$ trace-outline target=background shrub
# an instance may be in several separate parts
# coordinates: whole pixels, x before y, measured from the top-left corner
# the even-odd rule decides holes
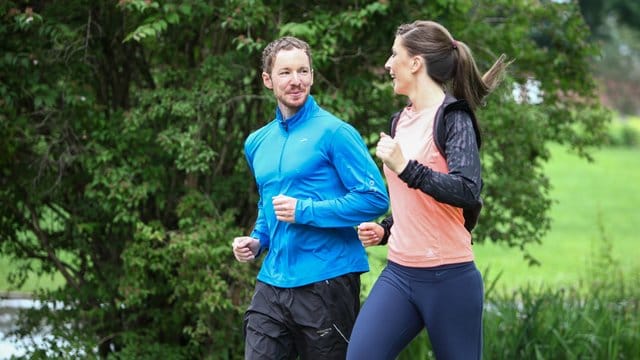
[[[630,147],[635,148],[640,147],[640,117],[631,117],[619,121],[615,121],[612,123],[608,132],[608,144],[615,146]]]

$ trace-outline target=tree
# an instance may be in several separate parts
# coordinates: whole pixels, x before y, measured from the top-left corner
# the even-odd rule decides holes
[[[586,23],[591,30],[591,34],[596,38],[607,38],[609,27],[606,23],[608,18],[613,17],[617,18],[620,25],[628,26],[637,30],[640,29],[640,25],[636,20],[640,14],[640,4],[632,0],[579,0],[578,3]]]
[[[575,5],[545,1],[425,1],[390,2],[385,0],[316,2],[308,1],[153,1],[149,0],[45,1],[33,2],[8,1],[1,4],[0,111],[0,250],[20,263],[13,274],[17,287],[29,273],[61,273],[66,281],[60,289],[44,289],[39,296],[64,302],[64,309],[40,308],[23,317],[19,332],[25,335],[38,330],[45,318],[62,342],[49,342],[47,357],[86,356],[125,358],[241,358],[241,315],[249,299],[257,264],[247,266],[233,261],[229,245],[232,237],[249,231],[255,216],[256,193],[242,153],[243,138],[273,117],[274,102],[260,82],[260,53],[267,42],[282,34],[294,34],[309,41],[314,51],[315,95],[319,102],[359,128],[371,146],[388,124],[388,116],[406,101],[393,95],[384,65],[398,24],[420,18],[433,18],[445,24],[459,40],[471,45],[482,69],[487,69],[501,51],[516,59],[511,74],[478,114],[484,135],[485,210],[474,233],[475,241],[505,242],[526,251],[527,244],[539,242],[548,228],[549,186],[541,167],[549,157],[548,142],[564,143],[587,157],[587,148],[602,141],[607,115],[594,100],[594,85],[587,64],[596,49],[587,42],[588,32]],[[512,85],[535,79],[544,97],[541,103],[517,102],[512,95]],[[43,345],[32,354],[45,358]]]
[[[586,22],[591,29],[592,37],[601,43],[602,52],[593,61],[594,73],[600,84],[603,103],[624,115],[635,115],[640,114],[640,106],[636,100],[640,95],[640,63],[637,59],[640,52],[640,26],[636,20],[640,14],[640,2],[629,0],[582,0],[578,2]]]

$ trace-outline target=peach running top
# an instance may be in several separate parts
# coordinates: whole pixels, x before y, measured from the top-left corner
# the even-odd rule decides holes
[[[396,263],[410,267],[433,267],[448,264],[472,261],[474,257],[471,247],[471,234],[465,229],[462,209],[439,202],[419,189],[412,189],[393,172],[385,166],[384,171],[388,184],[394,222],[388,244],[388,259]],[[413,159],[435,171],[447,173],[448,169],[445,158],[440,154],[433,140],[433,123],[437,107],[425,109],[417,113],[410,107],[404,110],[398,120],[395,136],[406,159]]]

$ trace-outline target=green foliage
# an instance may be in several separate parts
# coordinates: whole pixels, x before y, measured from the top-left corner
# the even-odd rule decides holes
[[[625,276],[611,255],[611,243],[604,232],[601,235],[601,249],[591,257],[593,262],[589,272],[584,275],[584,283],[576,287],[556,288],[543,287],[536,289],[525,287],[511,293],[496,294],[487,299],[488,304],[483,331],[487,337],[485,354],[489,354],[489,358],[519,358],[598,359],[623,359],[635,357],[639,352],[640,328],[639,277],[640,269],[635,269]]]
[[[609,129],[607,142],[609,145],[634,148],[640,147],[640,119],[636,118],[632,118],[621,121],[617,121],[612,124]]]
[[[180,231],[167,233],[159,226],[139,224],[133,242],[123,253],[123,267],[128,276],[121,281],[119,291],[122,297],[116,304],[126,321],[136,325],[128,328],[114,340],[124,351],[117,357],[141,359],[153,359],[166,356],[166,352],[175,354],[174,358],[206,358],[227,353],[229,358],[239,358],[236,349],[241,340],[242,309],[236,306],[250,296],[250,289],[241,285],[246,278],[233,258],[228,255],[228,240],[240,231],[232,226],[233,218],[231,212],[217,217],[211,200],[194,191],[182,199],[177,210],[181,218]],[[175,338],[165,338],[158,342],[160,334],[174,334]],[[144,324],[140,324],[138,319],[143,313],[146,318]],[[152,309],[148,309],[149,303],[156,304]],[[156,344],[148,348],[146,344]],[[174,329],[181,329],[177,334]]]
[[[638,61],[640,53],[640,27],[636,20],[640,13],[640,6],[637,1],[627,0],[580,0],[579,4],[586,21],[592,30],[593,38],[601,43],[602,50],[597,58],[593,60],[594,75],[599,79],[603,103],[624,114],[636,115],[640,113],[640,105],[637,100],[640,96],[640,62]]]
[[[629,290],[621,294],[610,291],[600,291],[585,295],[580,295],[572,289],[522,289],[515,293],[495,299],[495,306],[490,309],[485,318],[486,350],[487,358],[501,359],[514,357],[572,359],[578,358],[597,359],[616,359],[633,358],[638,352],[638,331],[640,327],[638,303],[628,296],[638,296]]]
[[[43,308],[26,314],[20,329],[22,336],[38,330],[46,318],[54,335],[66,341],[31,351],[30,356],[64,357],[77,351],[100,358],[240,358],[241,314],[249,300],[257,264],[247,266],[233,261],[229,245],[233,236],[248,233],[255,217],[256,193],[242,153],[245,136],[273,118],[274,102],[260,81],[260,54],[266,43],[283,34],[298,34],[310,42],[314,53],[314,94],[320,103],[357,127],[371,146],[388,126],[388,117],[407,100],[394,96],[384,67],[397,25],[420,18],[439,20],[475,51],[479,67],[485,71],[502,51],[516,60],[505,83],[478,114],[484,134],[483,158],[487,207],[474,236],[477,242],[490,240],[523,248],[538,241],[548,228],[548,184],[541,167],[548,157],[547,141],[563,142],[581,151],[603,140],[607,115],[597,105],[587,62],[596,49],[586,41],[588,34],[574,3],[515,1],[422,1],[306,2],[220,1],[66,0],[26,6],[17,0],[0,3],[0,169],[0,248],[3,254],[27,264],[14,270],[12,277],[20,283],[32,269],[30,260],[39,261],[42,274],[60,274],[66,283],[60,288],[41,292],[37,295],[65,303],[64,310]],[[518,103],[511,95],[511,85],[537,79],[545,99],[539,104]]]

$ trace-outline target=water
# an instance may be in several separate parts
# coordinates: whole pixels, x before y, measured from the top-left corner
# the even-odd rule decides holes
[[[41,306],[40,301],[27,298],[0,298],[0,360],[6,360],[11,358],[11,356],[20,356],[25,354],[27,348],[43,343],[43,340],[46,338],[46,334],[41,334],[33,335],[27,340],[8,336],[10,332],[16,329],[16,322],[18,317],[18,313],[21,309],[36,308]]]
[[[0,360],[7,360],[14,356],[21,356],[26,354],[29,349],[33,350],[36,349],[43,350],[48,354],[51,350],[51,344],[55,343],[57,348],[64,348],[69,351],[66,355],[76,358],[85,358],[87,353],[82,350],[69,349],[69,343],[62,339],[54,339],[47,325],[41,333],[33,334],[25,338],[18,338],[9,336],[9,333],[17,329],[17,321],[20,310],[25,309],[37,309],[44,305],[51,306],[55,309],[63,308],[63,304],[59,302],[44,303],[38,300],[31,299],[27,297],[21,297],[5,293],[0,295],[6,298],[0,297]]]
[[[13,355],[24,355],[24,350],[19,345],[18,340],[14,338],[8,338],[8,333],[15,329],[15,325],[17,318],[19,309],[30,308],[38,305],[33,299],[0,299],[0,359],[4,360],[9,358]]]

